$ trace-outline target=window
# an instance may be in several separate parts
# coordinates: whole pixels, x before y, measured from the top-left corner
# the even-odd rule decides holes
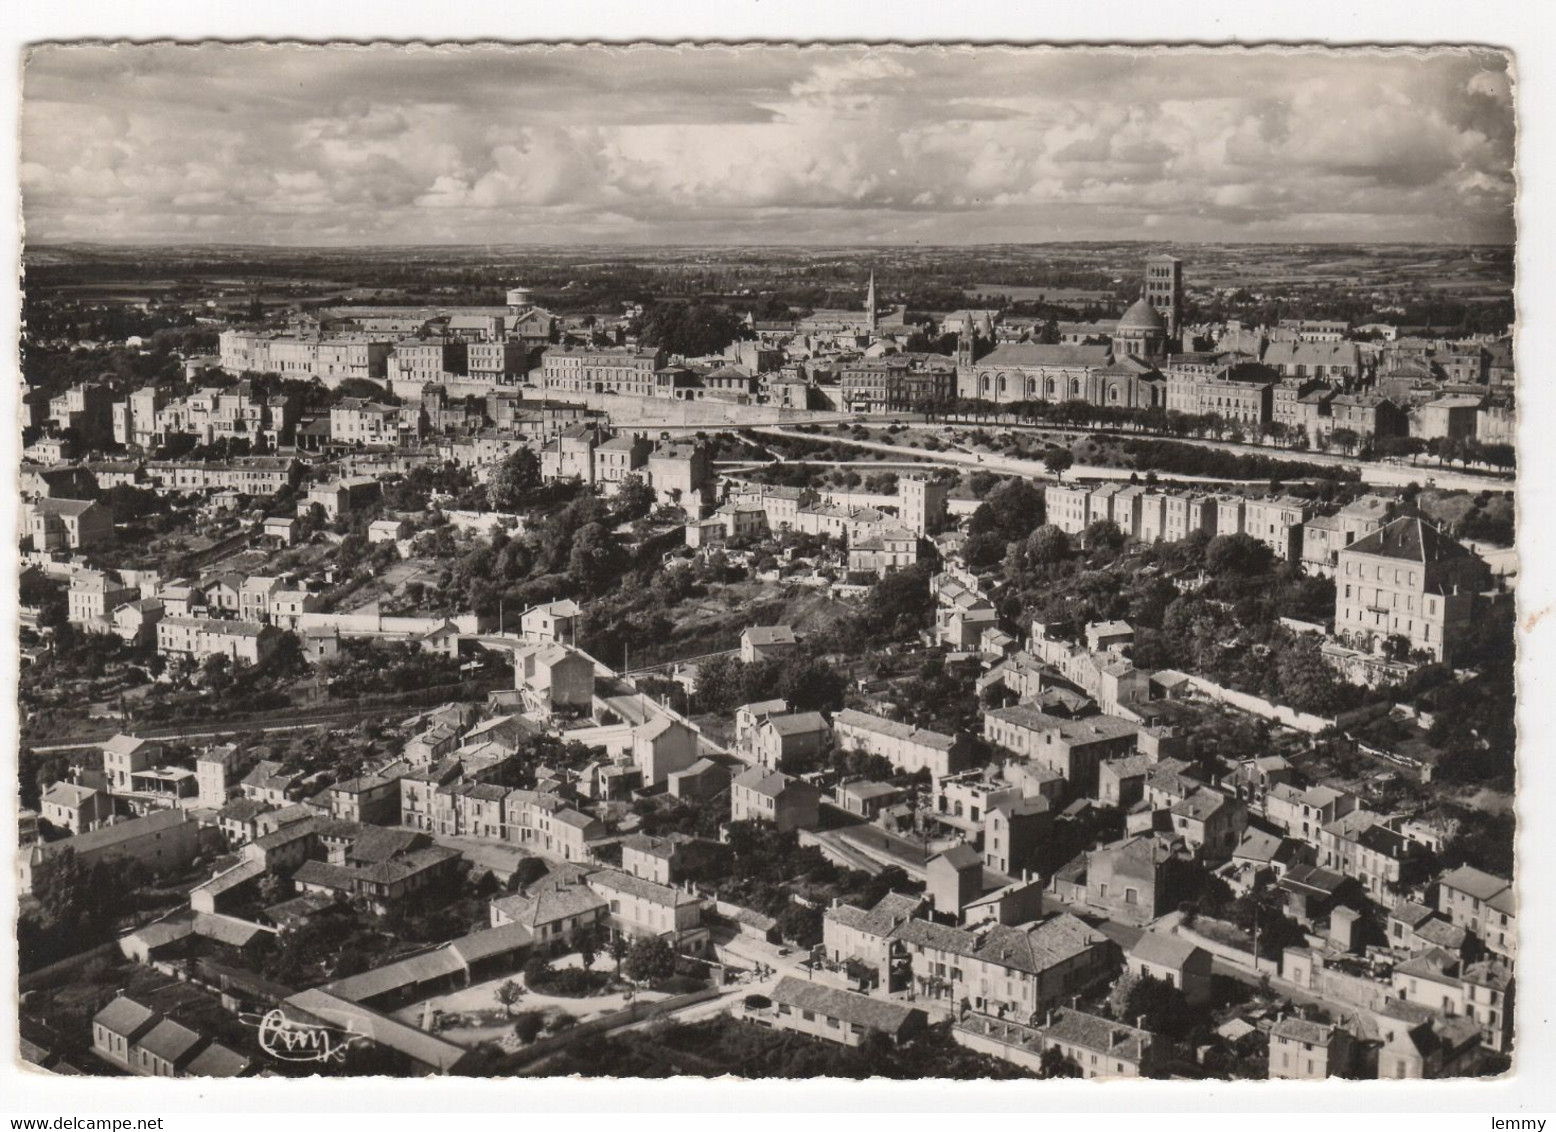
[[[813,1011],[807,1009],[802,1011],[802,1016],[805,1021],[815,1021],[815,1015]]]

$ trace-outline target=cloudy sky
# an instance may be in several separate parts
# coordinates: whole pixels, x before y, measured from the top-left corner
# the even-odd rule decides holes
[[[954,243],[1146,238],[1151,240],[1511,242],[1515,118],[1510,73],[1502,55],[1480,52],[1397,53],[785,48],[414,48],[40,47],[25,66],[21,177],[28,238],[36,242],[75,240],[297,244],[422,243]]]

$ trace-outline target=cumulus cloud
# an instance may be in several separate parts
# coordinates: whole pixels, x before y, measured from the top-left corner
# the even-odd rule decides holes
[[[25,67],[21,174],[25,217],[32,240],[221,238],[259,242],[506,242],[584,240],[736,242],[995,241],[1112,238],[1276,240],[1294,238],[1501,242],[1513,239],[1514,92],[1505,57],[1485,50],[1305,52],[829,48],[271,48],[204,46],[38,48]]]

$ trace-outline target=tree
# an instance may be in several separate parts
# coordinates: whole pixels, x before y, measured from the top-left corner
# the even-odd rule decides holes
[[[721,353],[734,340],[750,337],[751,333],[740,317],[723,305],[672,301],[655,303],[646,310],[639,325],[639,336],[644,345],[661,347],[669,353],[695,357]]]
[[[898,639],[915,634],[928,620],[934,609],[934,598],[929,589],[929,580],[934,570],[927,562],[920,562],[911,567],[896,571],[883,578],[872,588],[862,615],[867,627],[886,639]]]
[[[202,663],[200,680],[201,686],[209,689],[218,694],[230,688],[233,682],[232,671],[232,661],[227,655],[218,653],[207,656]]]
[[[804,655],[789,661],[782,667],[778,685],[783,698],[788,702],[790,711],[822,711],[833,712],[842,709],[847,682],[843,675],[813,655]]]
[[[1007,549],[1007,543],[1000,533],[994,530],[986,530],[968,536],[963,548],[963,558],[969,568],[975,571],[985,570],[998,564],[1005,556]]]
[[[642,476],[635,473],[630,473],[622,478],[615,499],[615,509],[624,521],[631,521],[645,517],[652,511],[655,503],[655,492],[647,485]]]
[[[1061,448],[1051,448],[1044,455],[1043,462],[1047,471],[1058,479],[1062,479],[1063,473],[1073,466],[1074,460],[1073,455],[1069,450]]]
[[[675,974],[675,954],[668,941],[656,936],[647,936],[635,940],[627,950],[622,968],[627,977],[637,983],[653,983],[667,979]]]
[[[520,891],[548,874],[549,868],[544,860],[538,857],[526,857],[517,862],[509,878],[509,892]]]
[[[1042,567],[1055,565],[1067,559],[1072,553],[1069,537],[1063,530],[1051,524],[1046,524],[1037,528],[1029,537],[1025,546],[1025,553],[1028,564],[1035,567]]]
[[[599,951],[600,943],[596,928],[591,924],[582,928],[575,933],[574,941],[581,958],[583,968],[587,970],[592,966]]]
[[[1083,545],[1088,550],[1116,551],[1124,545],[1125,535],[1117,524],[1107,519],[1102,519],[1089,524],[1082,536]]]
[[[1164,980],[1146,974],[1139,978],[1129,990],[1124,1007],[1124,1019],[1143,1028],[1173,1038],[1185,1038],[1198,1020],[1183,991]]]
[[[1026,479],[1007,479],[991,492],[975,513],[969,527],[970,533],[977,533],[981,530],[995,530],[1007,541],[1024,538],[1045,520],[1044,494]]]
[[[629,951],[629,945],[625,937],[616,932],[609,937],[607,944],[607,951],[616,964],[618,975],[622,970],[622,965]]]
[[[535,1041],[544,1027],[545,1021],[545,1014],[538,1010],[528,1010],[521,1013],[515,1017],[513,1025],[514,1034],[521,1041],[527,1044]]]
[[[594,522],[586,525],[575,534],[568,560],[568,571],[587,594],[596,594],[607,591],[626,566],[626,555],[609,529],[602,523]]]
[[[1240,532],[1235,534],[1214,536],[1206,548],[1205,559],[1206,569],[1211,573],[1218,576],[1234,575],[1248,577],[1269,572],[1273,559],[1273,554],[1268,546],[1247,534]]]
[[[353,531],[343,537],[337,549],[336,563],[341,574],[348,577],[356,572],[358,567],[369,552],[369,544],[364,534],[359,531]]]
[[[487,497],[494,510],[509,512],[519,510],[540,487],[542,482],[539,459],[535,452],[528,448],[520,448],[504,459],[493,471],[487,486]]]
[[[494,992],[496,999],[505,1009],[505,1013],[511,1016],[512,1008],[525,994],[525,988],[516,981],[509,979],[500,984]]]
[[[1043,1079],[1078,1078],[1084,1075],[1081,1067],[1056,1046],[1046,1046],[1040,1056],[1038,1076]]]
[[[525,963],[522,971],[526,986],[533,989],[544,983],[551,972],[551,965],[545,957],[535,953]]]
[[[791,901],[777,917],[777,927],[783,939],[797,946],[809,948],[821,942],[823,917],[820,909]]]

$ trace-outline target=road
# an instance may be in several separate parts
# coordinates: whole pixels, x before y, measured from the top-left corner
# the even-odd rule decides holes
[[[1033,479],[1050,480],[1054,479],[1041,461],[1018,458],[995,454],[976,454],[958,451],[929,452],[921,449],[910,450],[924,457],[921,466],[928,467],[935,466],[956,469],[967,468]],[[1091,465],[1072,468],[1073,474],[1096,479],[1127,480],[1140,474],[1136,469]],[[907,446],[857,439],[842,434],[825,438],[836,443],[876,451],[889,452],[901,457]],[[1230,480],[1218,477],[1157,473],[1163,482],[1194,482],[1212,485],[1234,483],[1265,483],[1266,479]],[[817,438],[788,428],[762,427],[752,431],[792,439],[813,440]],[[823,460],[796,460],[791,462],[826,466],[831,462]]]
[[[296,712],[292,716],[294,722],[269,724],[254,722],[220,729],[198,730],[207,724],[173,725],[133,730],[137,737],[148,739],[211,740],[255,732],[269,734],[354,724],[366,718],[387,715],[414,715],[420,708],[387,706],[382,708],[350,709],[309,717],[301,722],[296,722]],[[72,742],[46,745],[31,745],[32,750],[39,753],[51,753],[97,747],[120,732],[118,728],[107,728],[94,738],[83,738]]]
[[[1364,460],[1334,453],[1292,450],[1265,445],[1191,437],[1181,437],[1114,429],[1020,423],[1016,424],[959,419],[939,423],[956,423],[989,429],[1004,428],[1016,431],[1067,433],[1086,432],[1128,438],[1167,440],[1188,445],[1208,447],[1236,454],[1263,455],[1355,469],[1361,471],[1363,482],[1401,485],[1434,479],[1438,486],[1469,490],[1511,490],[1515,482],[1512,474],[1486,470],[1472,472],[1410,464],[1398,465]],[[899,418],[889,417],[871,421],[876,425]]]
[[[1235,454],[1258,455],[1358,470],[1362,483],[1385,486],[1432,483],[1438,488],[1470,491],[1514,489],[1513,477],[1492,473],[1466,473],[1447,468],[1362,461],[1328,453],[1296,452],[1260,446],[1193,438],[1169,438],[1139,434],[1140,439],[1159,439],[1222,450]],[[857,439],[845,434],[825,435],[826,441],[903,456],[905,450],[926,457],[929,463],[944,467],[972,467],[999,473],[1042,479],[1052,479],[1042,462],[993,454],[978,454],[949,451],[932,453],[904,445]],[[1139,473],[1134,469],[1077,464],[1071,471],[1074,475],[1100,479],[1127,479]],[[752,431],[775,436],[814,441],[822,438],[790,428],[765,426]],[[1264,480],[1230,481],[1214,477],[1157,473],[1162,480],[1209,483],[1260,482]],[[1073,429],[1053,428],[1057,432],[1090,431]],[[1042,432],[1046,426],[1021,426]],[[989,429],[1009,426],[983,425]],[[824,461],[795,461],[810,463],[828,463]],[[1127,438],[1137,434],[1120,433]]]

